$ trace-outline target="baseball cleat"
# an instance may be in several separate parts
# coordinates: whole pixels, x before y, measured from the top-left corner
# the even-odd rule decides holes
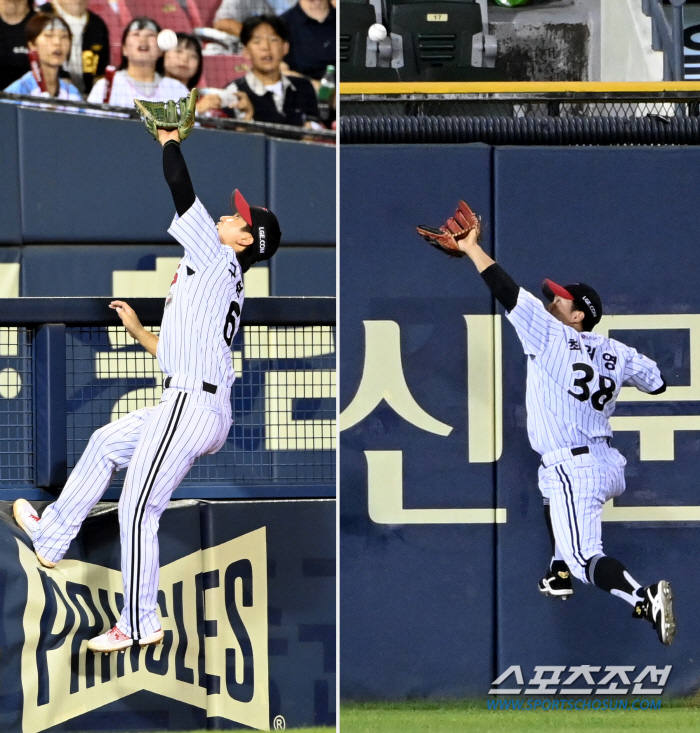
[[[88,641],[87,648],[94,652],[100,652],[107,653],[124,650],[132,646],[134,640],[130,637],[126,635],[115,625],[111,630],[99,636],[93,638]],[[143,646],[156,645],[161,643],[165,634],[161,629],[154,633],[138,640],[139,646]]]
[[[18,525],[29,537],[33,541],[34,531],[38,526],[39,518],[31,504],[26,499],[17,499],[13,505],[13,515],[15,520]],[[54,568],[57,563],[49,561],[41,556],[35,549],[35,553],[40,563],[45,567],[50,568]]]
[[[650,622],[656,631],[659,639],[664,645],[669,645],[673,642],[676,632],[676,620],[673,613],[673,596],[671,586],[668,581],[662,580],[656,584],[643,588],[643,599],[636,603],[633,613],[633,617],[646,619]]]
[[[538,586],[540,592],[546,596],[566,600],[573,595],[573,588],[569,570],[565,563],[554,562],[552,567],[547,576],[539,581]]]

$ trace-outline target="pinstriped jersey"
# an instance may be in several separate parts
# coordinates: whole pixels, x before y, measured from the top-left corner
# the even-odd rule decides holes
[[[157,351],[159,366],[165,375],[184,374],[221,387],[230,388],[235,378],[230,347],[238,327],[244,298],[242,272],[233,249],[220,243],[216,225],[200,201],[196,199],[194,203],[181,218],[176,214],[168,231],[185,248],[185,254],[179,265],[166,300]]]
[[[590,332],[580,332],[562,323],[546,311],[542,302],[520,287],[517,304],[507,316],[514,327],[528,358],[526,397],[528,436],[533,449],[542,454],[558,449],[588,445],[593,439],[613,436],[609,421],[622,386],[633,386],[646,393],[659,389],[664,383],[656,363],[621,342]]]

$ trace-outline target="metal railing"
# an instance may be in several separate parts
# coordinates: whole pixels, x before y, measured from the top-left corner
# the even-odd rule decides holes
[[[657,51],[662,51],[664,55],[664,80],[671,81],[678,81],[684,79],[684,10],[685,0],[669,0],[671,5],[671,19],[670,23],[664,11],[662,0],[642,0],[643,13],[652,19],[652,50]]]
[[[21,298],[0,300],[0,498],[12,498],[7,490],[34,489],[33,498],[44,498],[60,489],[96,429],[136,409],[158,405],[164,380],[156,360],[130,337],[108,306],[110,298]],[[335,298],[274,298],[247,299],[240,328],[232,345],[232,358],[237,377],[231,394],[234,423],[224,447],[216,454],[199,458],[179,488],[176,498],[205,498],[333,496],[335,484]],[[136,299],[129,300],[145,325],[157,333],[162,314],[162,299]],[[106,498],[115,498],[124,477],[117,473]]]
[[[305,139],[311,137],[319,142],[334,143],[336,139],[336,130],[311,130],[300,127],[281,124],[254,121],[236,120],[227,118],[209,117],[197,115],[196,122],[203,128],[238,131],[260,132],[272,137],[278,137],[296,139]],[[46,109],[66,112],[83,113],[100,116],[140,119],[138,112],[133,108],[118,107],[106,104],[93,104],[82,101],[77,101],[39,97],[32,95],[18,95],[0,91],[0,102],[29,104]]]

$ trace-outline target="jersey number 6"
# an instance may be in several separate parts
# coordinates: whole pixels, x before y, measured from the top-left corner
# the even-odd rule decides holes
[[[579,393],[568,389],[568,393],[581,402],[590,399],[592,407],[597,411],[602,411],[605,404],[611,400],[615,392],[616,384],[614,380],[607,376],[599,375],[598,390],[591,394],[589,384],[595,375],[593,368],[588,364],[579,362],[572,365],[574,372],[582,372],[584,376],[576,378],[573,386],[581,390]]]
[[[232,301],[230,305],[229,310],[226,317],[223,336],[224,340],[228,347],[231,346],[236,329],[237,320],[240,316],[240,306],[236,301]]]

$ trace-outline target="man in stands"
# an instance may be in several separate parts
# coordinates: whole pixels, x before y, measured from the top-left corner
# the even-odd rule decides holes
[[[103,76],[109,61],[110,50],[108,30],[102,18],[87,9],[88,0],[53,0],[40,7],[41,12],[54,13],[67,23],[72,33],[72,43],[70,55],[66,67],[73,83],[81,93],[88,95],[92,88],[95,78]]]
[[[243,21],[250,16],[267,15],[273,15],[274,11],[267,0],[223,0],[216,13],[214,19],[214,28],[228,33],[240,37],[243,25]]]
[[[249,59],[252,68],[245,77],[232,82],[227,89],[238,91],[239,103],[234,115],[239,119],[253,119],[257,121],[308,127],[314,129],[323,129],[319,122],[319,111],[315,92],[310,80],[300,76],[288,77],[281,72],[282,59],[288,51],[287,30],[283,21],[277,16],[262,15],[248,18],[243,23],[240,36],[245,56]]]
[[[0,0],[0,89],[4,89],[30,70],[25,33],[26,24],[36,13],[30,6],[28,0]]]
[[[318,80],[322,78],[328,65],[336,65],[336,11],[327,0],[299,0],[296,5],[281,15],[289,30],[289,52],[285,60],[291,70]]]

